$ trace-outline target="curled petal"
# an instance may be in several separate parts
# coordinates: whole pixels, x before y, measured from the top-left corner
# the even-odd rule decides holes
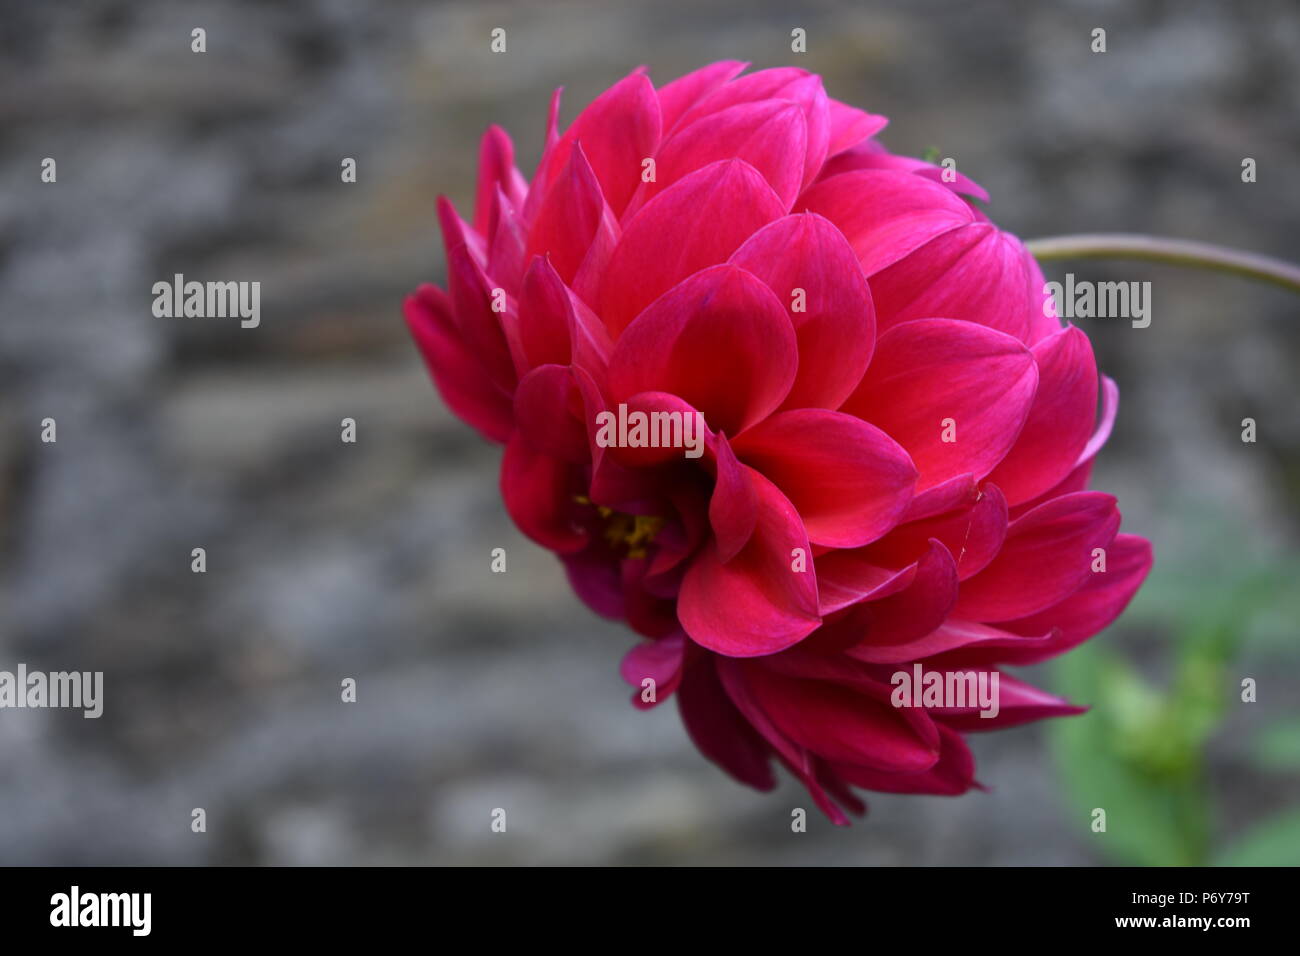
[[[851,549],[872,542],[895,526],[910,501],[917,473],[906,451],[881,430],[853,416],[823,409],[801,409],[776,413],[744,433],[734,442],[737,456],[775,482],[797,508],[812,543]]]
[[[798,642],[818,626],[816,578],[809,557],[805,570],[796,570],[795,548],[808,555],[810,546],[796,510],[772,483],[751,469],[748,473],[756,495],[758,512],[754,533],[743,549],[724,565],[714,542],[705,546],[684,577],[677,610],[684,629],[695,642],[720,654],[743,657],[774,653]]]
[[[747,470],[739,462],[725,436],[719,436],[716,446],[717,477],[709,506],[709,519],[714,532],[719,560],[725,565],[748,543],[756,527],[758,512],[757,496]]]

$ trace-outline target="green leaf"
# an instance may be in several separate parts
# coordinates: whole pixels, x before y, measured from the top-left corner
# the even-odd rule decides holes
[[[1242,838],[1216,859],[1216,864],[1222,866],[1300,866],[1300,810],[1293,810],[1267,820],[1249,829]]]
[[[1300,718],[1288,721],[1280,722],[1265,728],[1257,735],[1252,748],[1252,757],[1262,769],[1280,771],[1300,769]]]
[[[1100,853],[1124,862],[1141,865],[1194,865],[1206,862],[1210,811],[1205,797],[1198,749],[1176,733],[1168,700],[1147,685],[1123,661],[1098,646],[1080,648],[1057,662],[1058,686],[1075,702],[1093,705],[1090,713],[1053,722],[1052,745],[1082,834],[1093,841]],[[1107,831],[1092,834],[1088,827],[1094,807],[1106,810]]]

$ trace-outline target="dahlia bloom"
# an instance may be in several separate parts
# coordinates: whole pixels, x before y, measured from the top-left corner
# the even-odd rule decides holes
[[[773,763],[783,764],[837,824],[866,807],[852,789],[954,795],[978,785],[963,734],[1081,711],[1001,671],[1065,652],[1111,623],[1135,593],[1153,561],[1149,542],[1120,532],[1114,497],[1084,489],[1116,415],[1118,388],[1098,373],[1088,337],[1055,319],[1037,262],[969,200],[988,197],[970,180],[886,151],[873,138],[887,120],[829,98],[818,75],[787,67],[741,75],[747,64],[721,61],[658,88],[639,70],[604,92],[561,134],[554,94],[544,152],[531,182],[515,168],[511,140],[496,126],[484,135],[472,221],[439,198],[449,288],[423,285],[405,301],[406,319],[444,400],[468,425],[505,446],[500,484],[507,511],[525,534],[561,557],[576,593],[599,614],[623,621],[645,639],[626,656],[621,670],[642,708],[673,698],[698,749],[738,780],[764,790],[775,786]],[[597,420],[612,412],[701,415],[703,452],[597,440]],[[947,699],[902,707],[894,693],[899,673],[997,676],[997,713]]]

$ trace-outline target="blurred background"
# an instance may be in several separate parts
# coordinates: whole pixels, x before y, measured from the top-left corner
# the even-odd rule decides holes
[[[989,864],[1300,862],[1300,527],[1300,299],[1232,278],[1135,263],[1048,263],[1048,278],[1152,281],[1153,323],[1079,319],[1122,393],[1119,421],[1093,485],[1119,495],[1127,530],[1154,540],[1157,566],[1124,620],[1065,661],[1027,675],[1094,707],[1088,716],[973,738],[985,792],[954,799],[873,795],[869,818],[844,832],[811,812],[807,834],[791,834],[790,808],[811,804],[795,784],[763,796],[730,781],[691,747],[673,706],[636,713],[616,669],[633,636],[582,608],[552,557],[523,538],[505,518],[495,485],[499,452],[443,409],[400,320],[401,298],[419,282],[444,278],[433,202],[441,191],[470,208],[479,134],[493,121],[512,133],[526,174],[538,160],[550,90],[565,86],[563,120],[639,63],[660,83],[717,58],[820,71],[832,96],[893,118],[882,138],[896,152],[948,156],[992,193],[992,217],[1023,237],[1090,231],[1137,231],[1200,239],[1300,259],[1300,7],[1291,2],[991,3],[410,2],[151,0],[51,3],[4,0],[0,23],[0,669],[103,670],[106,708],[98,721],[74,711],[0,710],[0,864],[686,863]],[[153,317],[151,285],[174,275],[262,282],[262,323]],[[508,54],[489,54],[489,31],[507,29]],[[508,550],[508,574],[488,572],[493,547]],[[494,807],[509,811],[507,835],[488,831]],[[357,159],[358,182],[340,183],[341,158]],[[808,53],[790,53],[792,28],[807,29]],[[1259,681],[1257,703],[1240,703],[1242,678]],[[357,444],[340,442],[341,418],[357,420]],[[207,54],[190,52],[192,28],[207,29]],[[1091,832],[1091,808],[1107,809],[1108,832]],[[1092,28],[1107,29],[1107,53],[1090,52]],[[57,184],[39,180],[45,156],[57,158]],[[1242,418],[1257,419],[1258,442],[1242,443]],[[207,573],[190,572],[194,547],[207,549]],[[1257,160],[1258,182],[1242,183],[1242,158]],[[57,420],[57,444],[40,442],[45,417]],[[207,810],[207,833],[190,831],[194,807]],[[357,680],[357,703],[340,702],[345,677]]]

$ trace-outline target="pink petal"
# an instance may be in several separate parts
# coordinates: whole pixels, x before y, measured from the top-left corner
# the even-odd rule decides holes
[[[1109,547],[1121,521],[1114,496],[1093,492],[1078,492],[1044,503],[1011,523],[1002,550],[987,568],[964,583],[955,613],[960,617],[981,622],[1007,621],[1040,612],[1078,590],[1090,577],[1094,549]]]
[[[837,226],[849,242],[868,277],[897,262],[940,235],[976,221],[976,216],[968,204],[943,187],[908,173],[891,170],[858,170],[830,177],[809,187],[796,202],[795,211],[807,210],[824,216]]]
[[[619,565],[609,560],[606,553],[594,553],[591,548],[573,553],[560,555],[571,587],[581,600],[596,613],[611,620],[622,620],[625,615],[625,602]]]
[[[624,681],[634,688],[632,701],[639,709],[648,709],[668,698],[682,681],[684,666],[685,637],[679,632],[657,640],[639,643],[624,656],[620,666],[620,673]],[[649,703],[642,700],[643,682],[648,678],[653,680],[656,700]]]
[[[475,354],[491,381],[503,391],[512,392],[517,380],[516,364],[502,322],[515,307],[508,296],[504,297],[506,312],[497,312],[492,308],[497,296],[492,285],[465,245],[462,244],[448,251],[448,278],[454,317],[465,345]]]
[[[785,212],[784,206],[760,173],[742,161],[733,159],[714,163],[687,176],[650,201],[628,222],[611,258],[602,283],[599,310],[612,336],[617,337],[651,302],[693,273],[726,260],[752,233]]]
[[[1102,397],[1101,416],[1095,432],[1092,435],[1081,453],[1077,464],[1089,463],[1106,443],[1111,435],[1118,411],[1119,391],[1117,384],[1111,378],[1102,375]]]
[[[863,553],[866,549],[832,551],[817,558],[817,580],[819,591],[819,612],[824,616],[859,602],[878,600],[906,588],[915,579],[916,567],[914,563],[900,570],[881,567],[867,560]]]
[[[943,724],[960,731],[985,731],[1002,729],[1050,717],[1071,716],[1086,712],[1087,708],[1069,704],[1065,699],[1054,696],[999,671],[997,699],[998,714],[986,717],[982,715],[978,701],[965,707],[927,707],[927,712],[942,720]],[[960,672],[980,674],[979,670],[959,668]]]
[[[678,613],[684,629],[697,644],[724,655],[742,657],[774,653],[799,641],[818,626],[816,577],[809,557],[806,571],[793,571],[793,550],[799,548],[809,555],[808,540],[795,509],[772,483],[750,469],[748,473],[757,499],[758,515],[754,533],[742,551],[724,565],[714,544],[710,541],[696,558],[684,578],[678,602]]]
[[[639,183],[643,159],[654,156],[659,145],[661,120],[658,99],[650,81],[643,73],[633,73],[604,92],[579,115],[551,152],[541,184],[548,189],[568,160],[571,149],[580,141],[600,184],[605,198],[615,215],[619,215]]]
[[[677,694],[679,711],[687,732],[701,753],[739,781],[762,791],[774,789],[776,782],[770,763],[771,749],[731,700],[718,677],[712,655],[700,655],[697,661],[688,664]]]
[[[465,346],[453,324],[446,295],[434,285],[423,285],[405,300],[404,311],[406,322],[444,401],[458,417],[493,441],[505,442],[514,428],[511,396],[488,380],[475,354]]]
[[[515,393],[514,412],[519,436],[533,449],[564,461],[583,464],[590,461],[588,436],[581,393],[569,366],[550,364],[537,367],[523,377]]]
[[[830,103],[819,76],[798,68],[783,67],[758,71],[731,81],[700,101],[682,117],[681,125],[685,126],[704,116],[713,115],[737,104],[779,99],[790,100],[799,104],[804,114],[807,126],[806,149],[800,151],[804,154],[802,183],[810,182],[825,160],[831,134]]]
[[[827,156],[835,156],[876,134],[889,123],[886,117],[865,112],[832,98],[829,102],[829,116],[830,132]]]
[[[1000,627],[1020,634],[1044,632],[1048,627],[1059,629],[1059,633],[1048,644],[1007,653],[1002,659],[1011,664],[1032,664],[1071,649],[1102,630],[1118,617],[1133,597],[1151,569],[1153,558],[1151,542],[1134,535],[1118,534],[1107,549],[1106,572],[1093,572],[1079,589],[1059,603],[1031,616],[1005,622]]]
[[[1036,651],[1046,647],[1052,635],[1028,636],[1012,633],[985,625],[949,617],[933,631],[905,643],[894,645],[880,645],[865,643],[856,646],[849,652],[855,659],[874,664],[899,664],[960,650],[966,651],[996,649],[994,656],[999,658],[1008,651]]]
[[[799,362],[795,383],[784,403],[783,408],[838,408],[857,386],[871,359],[876,337],[874,311],[868,285],[851,247],[830,221],[812,213],[782,217],[757,231],[731,257],[730,261],[751,271],[771,288],[789,313],[797,334]],[[802,311],[795,311],[795,290],[802,290]]]
[[[933,486],[914,496],[903,517],[904,522],[918,521],[973,505],[978,500],[980,493],[978,483],[972,474],[967,473],[959,475]]]
[[[807,131],[803,112],[797,103],[787,100],[765,100],[760,102],[742,103],[699,119],[675,133],[663,146],[655,159],[655,180],[642,182],[627,209],[629,215],[633,214],[649,200],[690,173],[712,163],[732,158],[743,160],[760,172],[780,199],[783,209],[789,209],[800,189]]]
[[[645,439],[650,445],[639,447],[611,446],[607,452],[621,464],[636,468],[649,468],[659,465],[688,461],[686,442],[687,437],[704,454],[714,439],[699,411],[677,396],[667,392],[646,391],[619,400],[626,405],[630,423],[634,414],[644,414],[648,423]],[[610,427],[611,438],[617,438],[617,411]],[[665,413],[669,417],[663,418],[657,417]]]
[[[938,316],[966,320],[1005,332],[1024,342],[1031,342],[1035,308],[1025,256],[1018,240],[988,222],[974,221],[936,236],[881,271],[867,269],[881,329],[914,319]]]
[[[857,650],[862,647],[894,647],[907,644],[932,632],[941,625],[957,601],[958,581],[955,562],[946,548],[939,541],[933,541],[930,548],[917,560],[915,576],[906,587],[886,597],[866,600],[849,608],[847,614],[824,629],[828,632],[820,639],[843,646],[849,656],[870,662],[870,655],[860,656]]]
[[[1005,492],[1009,504],[1014,505],[1030,500],[1060,482],[1075,466],[1093,431],[1097,405],[1098,376],[1091,346],[1086,335],[1076,327],[1071,326],[1037,343],[1032,349],[1039,374],[1039,383],[1033,404],[1015,445],[988,478]]]
[[[516,432],[509,440],[502,460],[500,481],[501,491],[507,511],[523,533],[546,548],[561,553],[578,552],[587,542],[587,532],[577,523],[578,507],[575,497],[582,490],[577,474],[572,466],[554,457],[533,449]]]
[[[665,139],[684,112],[692,107],[695,103],[738,75],[748,66],[747,62],[733,60],[716,62],[689,73],[665,85],[658,90],[663,132]]]
[[[506,289],[512,292],[517,291],[524,273],[525,226],[522,217],[499,186],[493,196],[489,221],[487,262],[486,271]]]
[[[602,228],[606,233],[605,240],[612,249],[616,226],[607,207],[595,174],[588,162],[581,144],[575,144],[562,171],[550,188],[539,210],[528,239],[526,254],[528,260],[539,255],[548,255],[560,278],[570,285]]]
[[[514,209],[522,210],[527,193],[527,183],[514,165],[514,149],[509,135],[499,126],[491,125],[481,139],[479,168],[475,206],[474,229],[482,235],[489,235],[488,223],[495,194],[499,188]]]
[[[747,470],[738,462],[730,444],[723,435],[719,437],[715,446],[716,452],[717,477],[709,505],[709,520],[714,532],[719,560],[724,564],[736,556],[753,535],[757,521],[757,496]]]
[[[969,195],[986,202],[990,199],[983,188],[960,172],[953,169],[952,182],[945,182],[943,177],[947,170],[923,160],[891,153],[878,144],[873,142],[839,153],[827,162],[819,175],[819,179],[827,179],[837,174],[863,169],[889,169],[906,171],[938,183],[960,195]]]
[[[524,277],[518,301],[521,339],[527,365],[531,368],[544,364],[567,364],[572,360],[571,329],[573,318],[573,307],[569,292],[549,261],[542,256],[533,260]]]
[[[968,472],[981,479],[993,469],[1013,445],[1032,404],[1038,380],[1032,353],[1013,337],[970,323],[947,319],[926,319],[905,323],[883,334],[862,384],[841,409],[872,422],[896,439],[909,453],[920,474],[917,487],[919,493]],[[955,424],[955,441],[943,442],[946,419]]]
[[[839,548],[856,548],[878,538],[896,524],[910,500],[917,473],[905,450],[882,431],[856,417],[823,409],[802,409],[777,413],[745,432],[733,443],[738,457],[776,483],[797,509],[812,542]]]
[[[940,725],[941,750],[939,758],[933,766],[921,772],[908,774],[873,770],[868,768],[846,764],[833,764],[833,770],[848,783],[868,790],[890,793],[911,793],[954,796],[967,792],[974,784],[975,762],[962,736],[950,728]]]
[[[720,265],[697,273],[657,300],[630,325],[618,340],[608,370],[608,391],[614,404],[640,392],[657,391],[672,393],[703,413],[712,429],[734,435],[770,414],[787,395],[796,372],[795,335],[787,313],[768,287],[747,271],[731,265]],[[720,362],[728,374],[719,375]]]
[[[909,723],[886,703],[837,683],[795,678],[772,671],[760,660],[737,663],[757,704],[781,733],[797,744],[835,763],[845,763],[893,772],[919,772],[935,765],[939,752],[919,738]]]
[[[959,579],[964,580],[979,572],[994,558],[1004,541],[1008,525],[1008,511],[1005,499],[996,485],[988,484],[974,503],[967,508],[899,526],[881,540],[865,549],[865,558],[886,567],[897,568],[906,566],[930,549],[930,541],[933,537],[943,543],[956,559]]]

